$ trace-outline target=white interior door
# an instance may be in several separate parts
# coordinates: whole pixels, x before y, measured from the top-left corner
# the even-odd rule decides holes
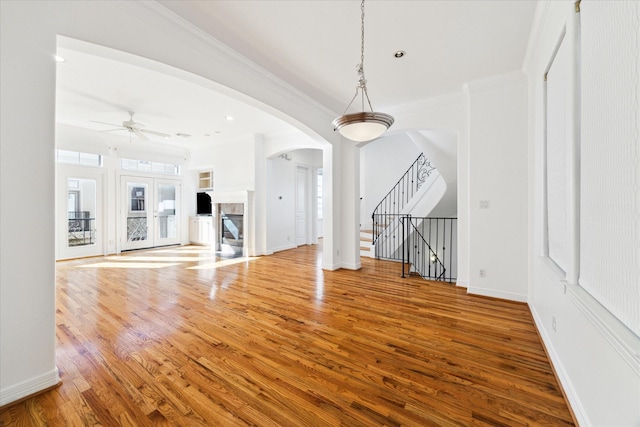
[[[295,205],[296,213],[295,218],[296,228],[296,245],[298,246],[307,244],[307,181],[308,169],[304,167],[298,166],[296,170],[296,207]]]
[[[120,213],[120,225],[119,230],[121,250],[139,249],[176,244],[180,244],[180,223],[179,216],[180,194],[180,181],[166,180],[143,177],[121,176],[121,191],[122,197]]]
[[[59,199],[57,203],[58,209],[57,239],[58,245],[57,259],[65,259],[104,255],[104,245],[103,238],[104,234],[103,207],[104,192],[103,181],[103,174],[99,172],[84,171],[80,169],[61,168],[58,174],[57,193]]]

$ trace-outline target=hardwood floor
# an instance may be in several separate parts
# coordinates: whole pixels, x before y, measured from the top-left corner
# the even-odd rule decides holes
[[[215,262],[210,253],[195,246],[134,253],[124,256],[69,261],[57,263],[57,362],[63,382],[60,387],[5,409],[0,415],[0,425],[31,426],[136,426],[159,425],[182,426],[326,426],[573,425],[572,417],[552,371],[526,304],[467,295],[464,289],[416,278],[401,278],[398,264],[363,258],[361,271],[321,271],[318,247],[308,246],[250,260],[240,259]]]

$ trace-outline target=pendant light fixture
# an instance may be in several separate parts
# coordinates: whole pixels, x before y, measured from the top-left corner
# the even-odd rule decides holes
[[[339,131],[342,136],[351,140],[360,142],[372,140],[382,135],[393,123],[394,119],[391,115],[384,113],[374,112],[367,92],[366,81],[364,71],[364,0],[361,1],[361,60],[356,69],[359,77],[355,94],[342,116],[335,119],[332,123],[334,130]],[[347,114],[347,111],[357,97],[360,92],[362,112]],[[370,111],[365,111],[365,97]]]

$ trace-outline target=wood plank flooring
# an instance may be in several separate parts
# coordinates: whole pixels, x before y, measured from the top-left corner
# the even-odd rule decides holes
[[[546,356],[526,304],[467,295],[464,289],[416,278],[401,278],[398,264],[363,258],[361,271],[322,271],[318,246],[307,246],[256,259],[216,260],[205,248],[181,247],[110,257],[69,261],[57,263],[57,363],[64,383],[58,388],[4,409],[0,414],[0,426],[248,426],[476,426],[573,425],[572,417]]]

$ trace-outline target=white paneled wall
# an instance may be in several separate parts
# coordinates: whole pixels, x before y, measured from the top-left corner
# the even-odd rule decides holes
[[[638,37],[640,14],[640,2],[583,0],[577,12],[574,2],[540,2],[524,66],[529,82],[529,296],[528,300],[538,329],[579,423],[586,426],[640,426],[640,341],[638,319],[640,285],[639,186],[638,129],[640,125],[638,81]],[[565,201],[553,196],[553,180],[562,180]],[[553,75],[555,65],[564,64],[563,76]],[[554,165],[555,156],[565,155],[564,165]],[[565,123],[556,127],[559,114]],[[559,134],[559,141],[550,140],[555,132]],[[558,166],[555,175],[547,171]],[[549,81],[545,83],[545,75],[549,70]]]
[[[580,285],[592,295],[636,334],[640,335],[640,125],[640,86],[639,51],[640,36],[638,30],[639,2],[601,2],[586,2],[582,7],[582,136],[580,156],[581,168],[580,197]]]

